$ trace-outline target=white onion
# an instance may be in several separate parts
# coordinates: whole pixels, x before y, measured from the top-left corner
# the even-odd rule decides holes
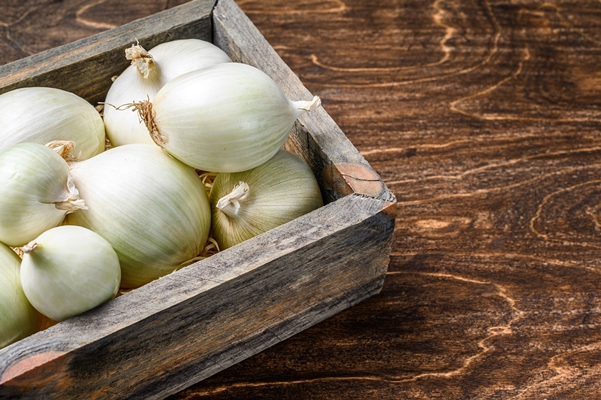
[[[73,155],[82,160],[89,158],[103,151],[106,145],[104,124],[99,113],[92,105],[82,98],[70,92],[55,88],[45,87],[28,87],[13,90],[0,95],[0,151],[17,143],[28,142],[43,144],[56,140],[68,140],[77,143]]]
[[[211,188],[210,199],[212,210],[212,228],[213,236],[222,250],[281,225],[322,206],[323,202],[319,186],[313,173],[307,164],[296,155],[281,149],[274,157],[256,168],[238,173],[225,173],[217,174]]]
[[[91,159],[73,164],[71,172],[75,183],[89,208],[69,215],[68,223],[86,227],[98,233],[109,241],[118,254],[122,270],[122,287],[138,287],[173,271],[182,263],[198,255],[206,244],[210,227],[210,209],[205,187],[194,170],[168,155],[157,146],[144,144],[129,144],[110,149]]]
[[[144,102],[137,105],[156,143],[179,160],[197,169],[213,172],[239,172],[258,166],[273,156],[285,141],[296,119],[303,113],[320,105],[319,98],[315,97],[312,101],[290,101],[269,76],[257,68],[241,63],[222,63],[213,66],[183,74],[167,83],[157,94],[153,102]]]
[[[23,291],[20,279],[20,266],[21,260],[14,251],[4,244],[0,243],[0,348],[4,347],[37,332],[40,322],[40,315],[29,302]]]
[[[32,240],[44,231],[61,224],[67,214],[85,208],[85,203],[80,197],[78,192],[71,179],[68,163],[54,151],[47,147],[36,143],[20,143],[0,152],[0,241],[14,247],[23,245]]]
[[[108,242],[99,235],[85,228],[77,226],[60,226],[46,231],[34,240],[22,248],[24,253],[20,273],[23,289],[31,304],[42,314],[55,321],[62,321],[94,308],[115,297],[119,288],[121,273],[117,255]]]
[[[131,143],[143,143],[154,144],[145,125],[140,122],[138,115],[130,110],[121,110],[115,108],[131,103],[148,99],[153,99],[161,87],[174,78],[187,72],[219,63],[232,61],[225,52],[216,46],[209,42],[197,39],[182,39],[163,43],[158,45],[147,52],[138,44],[126,50],[126,56],[133,62],[112,84],[105,99],[104,118],[108,138],[113,146],[118,146]]]

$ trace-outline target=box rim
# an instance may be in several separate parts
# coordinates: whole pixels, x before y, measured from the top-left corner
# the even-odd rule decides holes
[[[353,184],[349,184],[348,180],[336,187],[335,190],[338,190],[346,184],[347,189],[341,190],[341,196],[320,209],[319,213],[332,212],[334,215],[345,212],[345,205],[349,202],[355,202],[366,201],[373,205],[377,205],[369,216],[370,218],[377,214],[388,214],[392,219],[394,227],[394,211],[396,202],[393,195],[387,189],[379,177],[377,177],[388,194],[383,197],[379,194],[367,193],[357,190]],[[303,116],[298,122],[304,130],[312,134],[312,129],[322,121],[326,121],[330,127],[333,125],[340,131],[340,134],[344,135],[337,126],[331,119],[324,110],[320,114],[321,120],[315,121],[309,116]],[[62,46],[10,63],[12,65],[22,63],[26,60],[31,59],[37,59],[58,54],[61,48],[67,48],[79,42],[79,44],[89,43],[95,36],[82,39],[78,41]],[[315,211],[272,230],[268,235],[274,235],[281,234],[287,230],[290,226],[305,222],[313,218]],[[0,360],[3,359],[2,355],[8,354],[11,350],[19,351],[19,347],[26,346],[27,341],[34,336],[42,334],[43,332],[34,334],[32,337],[21,340],[0,350]],[[236,6],[234,0],[220,0],[215,2],[209,1],[214,6],[213,10],[210,14],[210,18],[214,21],[216,17],[214,14],[215,7],[230,6]],[[261,236],[260,238],[245,242],[239,245],[236,251],[240,251],[247,247],[251,247],[256,242],[265,239],[265,236]],[[201,267],[210,262],[208,259],[200,261],[189,266],[187,268],[193,267],[197,268]],[[131,293],[127,294],[131,297],[140,297],[143,295],[137,295],[133,292],[139,293],[143,293],[144,287],[140,287]],[[341,163],[337,164],[338,160],[334,159],[331,164],[335,167],[339,165],[356,165],[352,163]],[[149,287],[146,291],[150,291],[155,286],[159,286],[168,284],[159,282]],[[180,271],[176,272],[177,276],[181,276],[185,275],[185,268]],[[300,90],[308,91],[299,79]],[[347,177],[361,180],[361,177],[353,177],[352,173],[348,173]],[[100,308],[96,311],[92,310],[92,314],[100,313],[105,308]],[[143,19],[146,20],[154,18],[158,15],[162,14],[162,12]],[[75,318],[79,321],[83,318],[87,318],[87,314]],[[2,381],[3,372],[7,371],[0,369],[0,381]],[[183,7],[191,3],[199,2],[196,0],[177,7]],[[54,332],[50,327],[46,334],[48,335]],[[338,226],[337,229],[346,229],[351,227]],[[351,143],[351,145],[361,160],[362,158]],[[287,65],[278,57],[281,63],[288,68]],[[259,268],[262,264],[258,264],[253,268]],[[237,278],[241,274],[232,274]],[[319,147],[319,136],[316,143]],[[56,355],[55,359],[63,355]],[[153,315],[153,313],[149,313],[148,316]],[[127,24],[120,27],[127,27]],[[4,66],[0,66],[1,71]],[[344,177],[344,172],[340,174]],[[370,165],[365,162],[368,167]],[[53,329],[58,331],[58,328]],[[215,283],[218,285],[221,283]]]

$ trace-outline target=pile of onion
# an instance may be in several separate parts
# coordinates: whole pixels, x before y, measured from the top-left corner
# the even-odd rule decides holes
[[[299,156],[281,149],[298,117],[322,104],[317,96],[309,100],[290,100],[271,78],[258,68],[232,61],[220,48],[196,38],[163,43],[147,51],[137,44],[125,51],[132,65],[113,81],[104,103],[103,117],[90,103],[74,94],[53,88],[22,88],[0,95],[0,120],[4,128],[0,137],[0,349],[41,329],[40,320],[62,321],[96,309],[123,291],[134,289],[173,272],[217,251],[226,249],[309,212],[323,205],[320,189],[312,170]]]

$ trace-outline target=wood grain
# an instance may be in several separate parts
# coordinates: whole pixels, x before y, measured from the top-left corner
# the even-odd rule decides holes
[[[601,282],[599,261],[601,257],[601,2],[590,0],[545,1],[527,0],[442,0],[378,2],[363,0],[241,0],[237,2],[309,90],[322,98],[325,109],[399,199],[392,260],[382,293],[172,397],[179,399],[299,399],[529,399],[598,398],[601,387]],[[6,7],[0,20],[0,59],[5,62],[97,32],[105,24],[114,24],[167,5],[158,1],[100,1],[85,11],[86,25],[75,16],[85,2],[46,3],[29,0]],[[47,5],[43,17],[29,12],[29,4]]]
[[[593,1],[550,2],[536,1],[403,1],[397,2],[337,1],[307,1],[290,5],[284,1],[242,1],[238,3],[310,90],[322,97],[325,108],[399,199],[393,259],[381,294],[180,394],[177,399],[309,398],[332,399],[473,399],[597,398],[600,388],[599,292],[601,159],[601,84],[599,72],[601,57],[601,3]]]

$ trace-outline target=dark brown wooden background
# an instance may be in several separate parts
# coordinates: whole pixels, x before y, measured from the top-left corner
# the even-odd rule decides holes
[[[325,108],[398,197],[398,219],[389,272],[382,293],[177,395],[173,399],[601,399],[601,100],[601,2],[597,0],[398,0],[394,1],[350,0],[239,0],[239,4],[305,85],[322,99]],[[0,64],[93,34],[184,2],[148,0],[5,1],[0,12]]]

